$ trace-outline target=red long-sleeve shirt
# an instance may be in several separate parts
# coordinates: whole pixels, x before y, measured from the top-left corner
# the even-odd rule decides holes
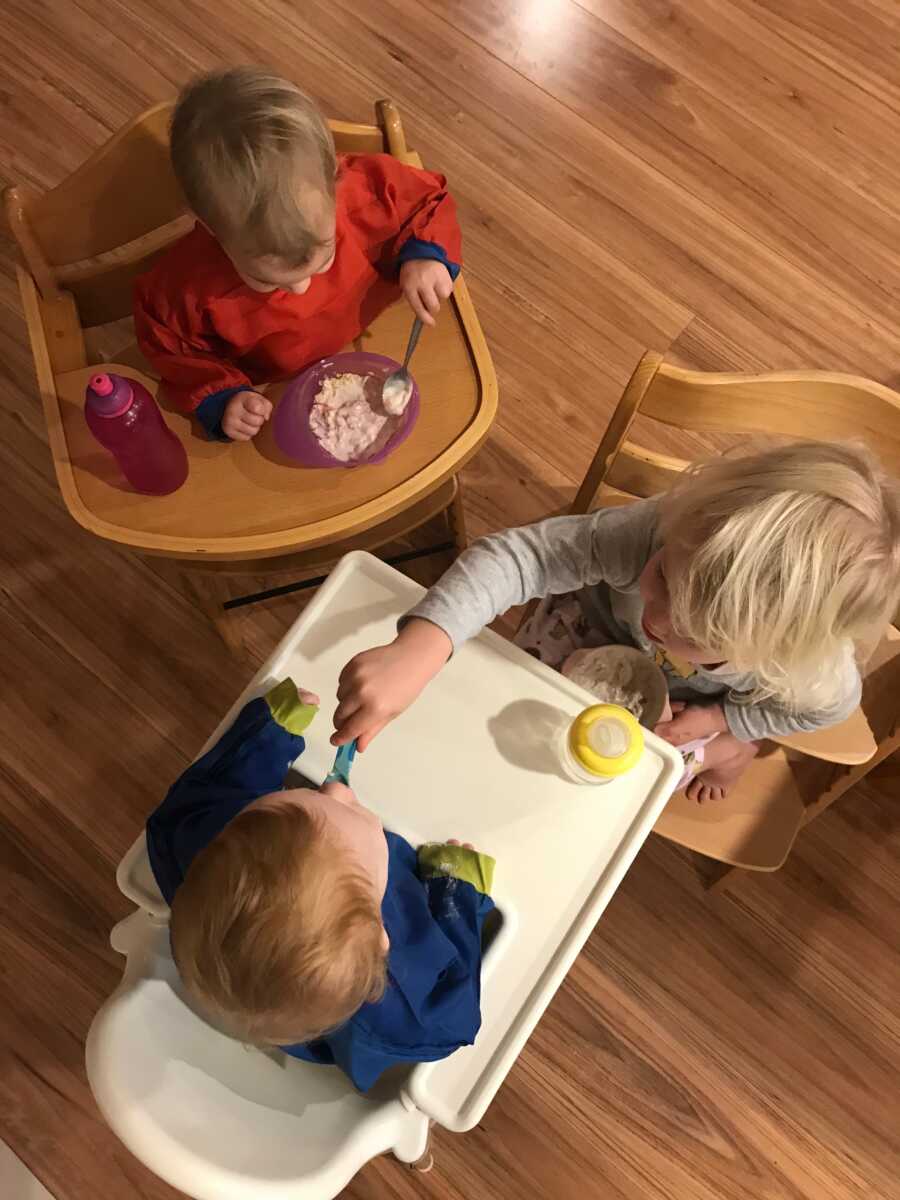
[[[211,435],[218,433],[226,401],[238,390],[290,376],[355,339],[398,294],[396,276],[399,264],[409,259],[432,258],[443,263],[455,279],[461,259],[461,237],[454,204],[442,176],[409,166],[387,155],[341,155],[336,198],[336,246],[334,262],[326,274],[313,277],[309,289],[301,296],[282,289],[259,293],[244,283],[216,238],[199,224],[135,282],[134,325],[139,346],[165,382],[168,394],[184,411],[195,412]]]

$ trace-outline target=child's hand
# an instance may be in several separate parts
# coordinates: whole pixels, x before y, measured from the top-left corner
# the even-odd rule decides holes
[[[658,723],[653,731],[674,746],[681,746],[691,741],[718,733],[729,732],[722,705],[718,704],[688,704],[674,700],[671,705],[673,716],[672,720]]]
[[[340,676],[337,694],[339,703],[334,715],[335,731],[331,739],[332,745],[341,745],[357,738],[359,751],[363,751],[388,722],[407,709],[449,657],[453,647],[450,638],[437,626],[426,620],[413,618],[401,631],[393,642],[358,654],[345,666]]]
[[[233,395],[226,404],[221,423],[223,433],[232,440],[241,441],[252,439],[272,413],[272,403],[259,393],[251,390],[244,390]]]
[[[400,270],[399,279],[401,290],[416,315],[428,326],[433,326],[442,300],[448,299],[453,290],[453,282],[447,269],[442,263],[431,259],[413,259],[403,263]]]

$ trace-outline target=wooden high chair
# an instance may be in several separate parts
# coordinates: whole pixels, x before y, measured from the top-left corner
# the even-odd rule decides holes
[[[687,371],[667,364],[658,353],[649,352],[641,359],[616,408],[570,510],[577,515],[604,505],[625,503],[665,491],[687,464],[684,460],[650,451],[629,440],[630,427],[639,415],[681,430],[708,433],[734,433],[837,440],[862,437],[876,451],[888,470],[900,475],[900,396],[880,384],[853,376],[821,372],[787,372],[762,375],[720,374]],[[681,792],[674,796],[655,825],[655,832],[730,867],[770,871],[782,866],[799,831],[900,746],[900,631],[892,625],[867,663],[861,708],[842,724],[811,734],[800,734],[768,741],[723,803],[698,805]],[[730,873],[726,868],[714,881],[717,887]]]
[[[140,496],[123,485],[114,461],[93,441],[83,417],[84,387],[98,365],[139,378],[155,394],[157,385],[122,320],[131,316],[133,280],[194,225],[168,160],[168,129],[172,104],[152,107],[115,135],[65,181],[42,196],[20,187],[5,192],[5,213],[24,260],[18,278],[57,479],[68,511],[82,527],[130,551],[176,559],[189,569],[190,587],[233,650],[242,646],[236,610],[224,611],[222,603],[235,603],[228,577],[236,574],[313,575],[351,549],[380,547],[435,519],[444,526],[438,550],[456,552],[465,545],[465,529],[457,474],[485,440],[496,412],[497,386],[489,352],[462,276],[435,327],[423,334],[414,369],[424,403],[414,434],[383,464],[372,468],[303,470],[282,456],[272,440],[271,421],[252,443],[211,443],[190,419],[163,404],[167,421],[188,449],[190,475],[182,489],[167,497]],[[338,152],[389,153],[414,166],[422,162],[407,146],[399,115],[390,100],[376,103],[377,126],[330,121]],[[363,336],[365,348],[401,359],[412,318],[405,303],[391,306]]]

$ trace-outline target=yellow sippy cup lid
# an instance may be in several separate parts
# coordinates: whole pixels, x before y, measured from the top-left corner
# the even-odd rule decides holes
[[[613,777],[622,775],[636,765],[644,749],[643,730],[633,714],[621,706],[610,704],[598,704],[583,710],[571,724],[568,737],[570,750],[580,765],[587,771],[598,776]],[[619,728],[609,729],[612,722]]]

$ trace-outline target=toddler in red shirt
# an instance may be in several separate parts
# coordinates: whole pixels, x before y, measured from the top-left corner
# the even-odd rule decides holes
[[[141,350],[159,373],[173,402],[196,415],[211,437],[238,440],[252,439],[272,413],[271,402],[254,387],[290,376],[355,339],[401,291],[415,313],[431,326],[460,269],[461,241],[454,203],[441,176],[403,164],[389,155],[336,155],[330,130],[313,103],[291,82],[247,66],[207,75],[191,83],[181,95],[171,122],[171,153],[174,170],[198,224],[135,283],[135,330]]]

